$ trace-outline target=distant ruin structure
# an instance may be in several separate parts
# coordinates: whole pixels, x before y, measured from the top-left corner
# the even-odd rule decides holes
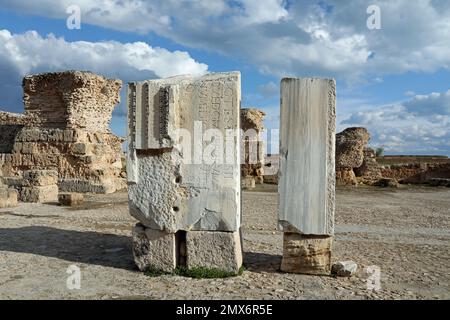
[[[4,183],[17,189],[23,201],[42,198],[44,194],[52,193],[51,200],[57,201],[58,191],[77,192],[111,193],[126,186],[122,171],[122,147],[123,139],[111,133],[109,127],[113,109],[120,101],[119,92],[122,84],[120,80],[108,79],[90,72],[66,71],[67,72],[45,73],[27,76],[23,80],[25,113],[21,114],[0,112],[0,167]],[[39,177],[39,181],[31,181],[29,177]]]
[[[354,127],[352,128],[348,128],[336,135],[336,178],[338,184],[349,185],[357,185],[358,183],[354,170],[354,168],[358,168],[364,163],[364,150],[370,138],[370,134],[365,128],[359,127]]]
[[[240,110],[241,127],[243,134],[241,144],[242,161],[241,166],[241,178],[242,188],[247,189],[251,189],[255,187],[255,184],[260,184],[264,183],[264,169],[265,147],[262,135],[264,128],[263,122],[265,115],[263,111],[253,108],[244,108]]]

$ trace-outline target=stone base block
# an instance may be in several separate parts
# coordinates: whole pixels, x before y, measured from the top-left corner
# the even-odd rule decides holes
[[[173,272],[177,265],[176,242],[175,234],[147,228],[139,223],[132,229],[133,252],[135,263],[141,271],[153,270],[157,270],[165,272]]]
[[[6,188],[0,187],[0,208],[8,208],[17,206],[18,202],[18,194],[17,190],[10,188]]]
[[[256,185],[255,178],[253,177],[242,177],[241,180],[241,188],[244,189],[254,189]]]
[[[60,193],[58,196],[58,201],[60,205],[65,206],[75,206],[80,204],[84,202],[84,197],[82,194],[78,193]]]
[[[186,235],[186,265],[188,269],[196,267],[214,268],[217,269],[238,274],[243,262],[241,241],[240,232],[198,231],[188,231]]]
[[[53,170],[27,170],[29,171],[24,171],[23,176],[23,186],[47,186],[56,185],[58,181],[58,172]]]
[[[317,275],[329,275],[331,270],[331,255],[332,237],[328,236],[307,235],[303,235],[295,233],[284,233],[283,246],[283,256],[281,266],[281,271],[292,273],[310,274]]]
[[[20,201],[25,202],[37,203],[58,202],[58,189],[57,185],[51,185],[49,186],[42,186],[22,187],[20,194]]]

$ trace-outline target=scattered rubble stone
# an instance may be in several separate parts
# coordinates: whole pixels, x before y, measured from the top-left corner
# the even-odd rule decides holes
[[[382,178],[373,184],[374,186],[385,187],[389,187],[398,188],[399,186],[399,184],[397,180],[396,179],[386,178]]]
[[[349,277],[356,273],[357,269],[357,265],[354,261],[348,260],[350,261],[343,261],[333,264],[331,271],[332,274],[341,277]]]

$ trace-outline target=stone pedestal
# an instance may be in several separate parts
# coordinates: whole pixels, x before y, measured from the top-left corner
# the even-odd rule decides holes
[[[171,272],[177,267],[177,259],[175,235],[176,234],[148,228],[139,223],[133,228],[132,234],[133,244],[133,252],[135,263],[141,271],[156,270],[166,272]]]
[[[128,85],[127,99],[128,111],[128,135],[127,172],[130,214],[140,221],[145,229],[146,237],[138,237],[134,242],[134,249],[137,265],[168,270],[180,265],[211,267],[224,270],[237,270],[236,265],[242,262],[242,254],[234,235],[230,241],[227,237],[239,231],[241,222],[240,185],[239,111],[240,105],[240,72],[209,74],[202,77],[183,76],[132,83]],[[205,232],[218,233],[213,237],[215,245],[214,256],[206,245],[191,254],[191,264],[187,255],[189,251],[187,239],[193,236],[192,232]],[[227,257],[226,261],[213,257]]]
[[[295,233],[284,233],[283,242],[283,256],[281,266],[281,271],[295,273],[318,275],[329,275],[331,270],[331,257],[332,237],[328,236],[314,236],[302,235]]]
[[[186,237],[186,264],[187,268],[203,267],[217,269],[237,274],[243,262],[241,243],[240,232],[198,231],[188,231]]]
[[[326,79],[290,79],[282,79],[281,86],[280,163],[279,188],[279,200],[280,204],[279,219],[279,227],[284,233],[284,244],[283,257],[281,269],[288,272],[315,274],[330,274],[331,237],[334,231],[335,187],[335,81]]]

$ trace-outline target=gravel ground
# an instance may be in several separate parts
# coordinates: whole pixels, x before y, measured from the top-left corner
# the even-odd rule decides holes
[[[361,187],[337,190],[336,233],[333,252],[333,261],[354,260],[359,266],[357,274],[350,278],[337,278],[280,273],[279,269],[282,251],[282,234],[276,230],[277,196],[275,186],[260,186],[259,191],[243,193],[243,227],[246,270],[240,277],[198,280],[176,276],[149,277],[137,271],[132,260],[130,232],[135,220],[128,214],[126,193],[87,197],[87,203],[75,208],[65,208],[54,205],[24,204],[12,209],[0,209],[0,299],[6,299],[381,299],[450,299],[450,189],[411,187],[390,190]],[[81,290],[69,290],[66,285],[67,267],[75,265],[81,269]],[[379,267],[381,289],[377,291],[367,289],[368,274],[365,268],[373,265]]]

